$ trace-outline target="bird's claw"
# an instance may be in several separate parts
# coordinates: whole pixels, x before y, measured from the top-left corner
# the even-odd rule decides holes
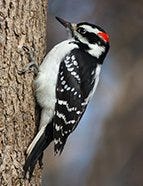
[[[24,51],[25,51],[28,56],[29,61],[30,61],[24,68],[24,69],[18,71],[18,74],[23,75],[21,74],[25,74],[28,70],[29,72],[29,68],[30,70],[33,66],[34,71],[34,74],[37,75],[39,70],[37,69],[39,69],[37,63],[36,64],[34,56],[34,52],[31,48],[31,51],[26,45],[22,45],[24,46],[22,47]]]

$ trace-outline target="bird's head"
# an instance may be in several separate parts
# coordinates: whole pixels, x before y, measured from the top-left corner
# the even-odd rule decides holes
[[[99,58],[102,54],[106,54],[108,52],[109,48],[109,35],[99,26],[85,22],[77,23],[79,24],[71,23],[62,19],[58,17],[55,18],[68,30],[68,31],[75,40],[79,45],[80,46],[90,54],[95,57]]]

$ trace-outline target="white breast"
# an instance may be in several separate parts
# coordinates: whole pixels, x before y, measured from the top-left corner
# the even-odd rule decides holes
[[[39,68],[39,72],[37,77],[35,81],[36,91],[36,97],[38,102],[43,109],[43,118],[42,125],[44,125],[46,124],[52,119],[55,107],[56,99],[56,86],[57,80],[60,64],[63,59],[68,53],[75,48],[77,48],[79,47],[75,44],[70,42],[73,40],[71,39],[64,41],[55,46],[47,55],[42,63]]]

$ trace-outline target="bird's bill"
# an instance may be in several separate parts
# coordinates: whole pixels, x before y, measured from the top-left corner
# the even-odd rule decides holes
[[[66,28],[68,28],[72,33],[75,29],[76,31],[76,24],[75,23],[71,23],[62,19],[63,18],[56,17],[57,20]]]

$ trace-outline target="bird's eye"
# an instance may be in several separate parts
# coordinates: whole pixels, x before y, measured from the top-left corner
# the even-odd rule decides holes
[[[83,35],[87,32],[86,31],[85,29],[80,27],[80,28],[77,29],[77,33],[78,32]]]
[[[98,41],[98,45],[101,46],[102,45],[101,41]]]

